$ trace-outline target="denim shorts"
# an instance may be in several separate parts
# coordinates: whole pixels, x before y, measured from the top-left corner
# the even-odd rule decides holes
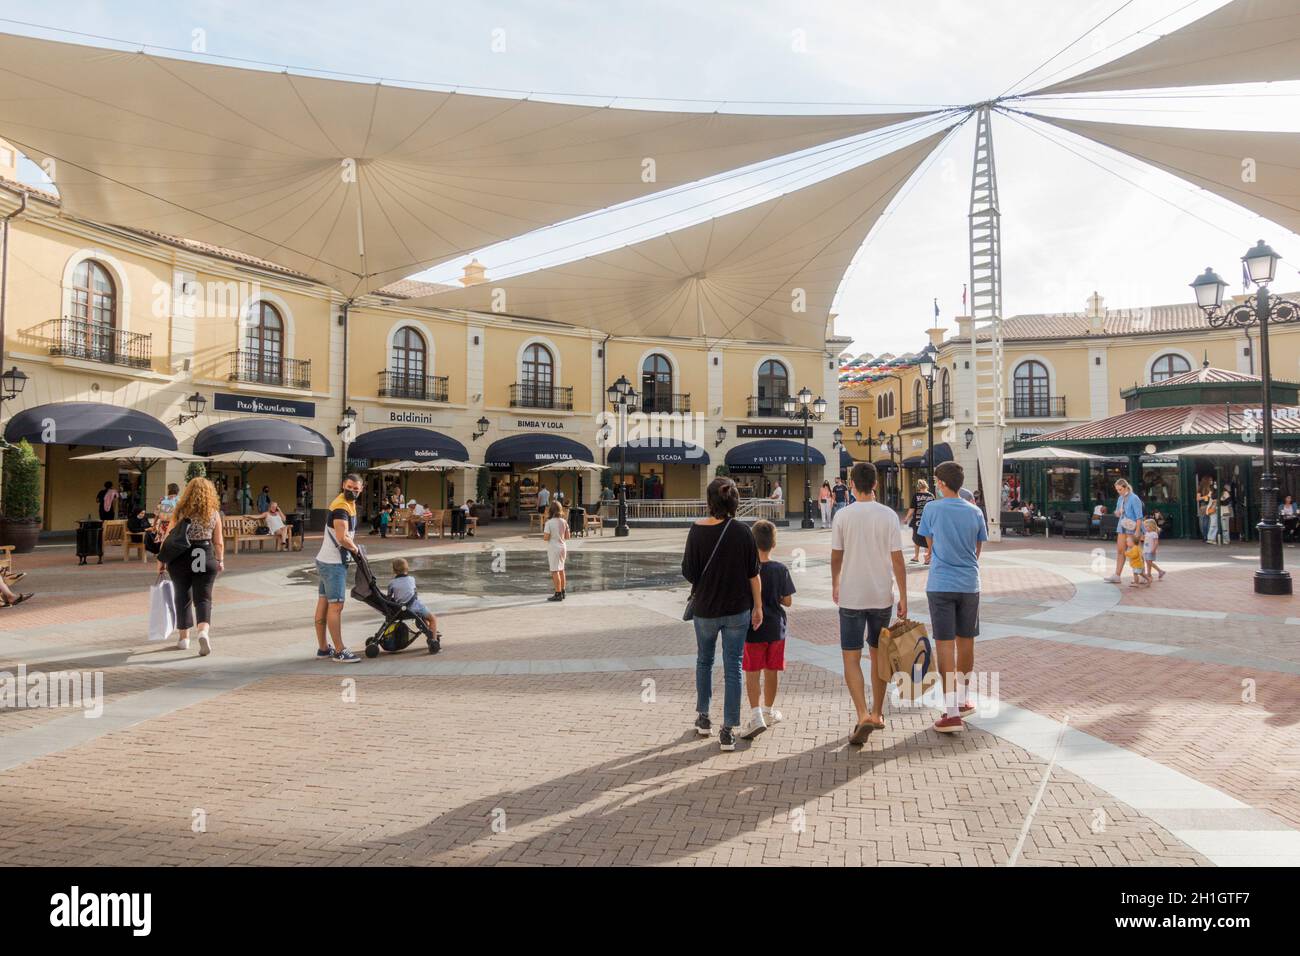
[[[346,599],[347,583],[347,573],[346,566],[342,564],[327,563],[317,560],[316,565],[319,581],[318,594],[326,598],[329,603],[344,603]]]
[[[408,607],[409,612],[417,617],[423,618],[432,615],[425,606],[417,597]]]
[[[937,641],[951,640],[958,636],[965,638],[973,638],[979,635],[979,592],[927,592],[927,596],[931,621],[931,635]]]
[[[877,647],[881,630],[889,624],[893,609],[888,607],[880,609],[855,609],[839,608],[840,643],[842,651],[862,651],[865,642],[872,647]]]

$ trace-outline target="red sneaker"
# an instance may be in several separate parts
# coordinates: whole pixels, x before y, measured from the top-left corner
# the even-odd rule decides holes
[[[960,718],[968,718],[976,715],[977,709],[975,702],[969,699],[967,703],[959,705],[958,709]]]
[[[960,716],[955,717],[943,716],[934,723],[933,727],[935,731],[943,733],[949,733],[964,731],[964,723]]]

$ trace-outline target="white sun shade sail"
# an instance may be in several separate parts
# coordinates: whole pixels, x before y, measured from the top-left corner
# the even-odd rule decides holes
[[[830,306],[848,265],[895,194],[947,133],[946,129],[888,155],[771,200],[636,243],[557,266],[411,300],[410,305],[497,313],[543,319],[624,335],[678,336],[782,342],[820,348],[825,342]]]
[[[923,114],[772,116],[632,110],[440,92],[233,67],[0,34],[0,134],[50,171],[69,215],[179,236],[246,253],[315,278],[349,294],[363,293],[457,255],[586,213],[742,166],[882,128]]]
[[[1295,0],[1232,0],[1228,4],[1128,54],[1076,76],[1046,86],[1027,95],[1121,91],[1300,79],[1300,3]]]
[[[1187,129],[1072,120],[1033,114],[1037,119],[1118,150],[1197,185],[1273,221],[1295,233],[1300,233],[1300,132],[1254,132]]]

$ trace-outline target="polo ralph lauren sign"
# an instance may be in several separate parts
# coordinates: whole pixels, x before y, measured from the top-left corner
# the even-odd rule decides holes
[[[265,398],[227,393],[213,393],[213,410],[310,418],[315,418],[315,403],[291,399]]]

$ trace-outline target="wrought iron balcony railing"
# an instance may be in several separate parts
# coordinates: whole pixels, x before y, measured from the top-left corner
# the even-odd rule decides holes
[[[152,359],[152,335],[130,332],[107,325],[71,318],[62,318],[47,321],[23,332],[22,336],[47,349],[51,355],[140,369],[149,369]]]
[[[448,402],[448,377],[413,374],[392,370],[386,370],[379,373],[380,381],[378,394],[383,397],[440,402]]]
[[[1013,419],[1034,418],[1066,418],[1066,400],[1064,396],[1019,396],[1006,399],[1006,416]]]
[[[228,380],[308,390],[311,386],[311,360],[300,360],[268,355],[256,351],[238,350],[229,353],[230,370]]]
[[[686,414],[691,412],[691,397],[689,393],[672,393],[665,391],[642,392],[641,411],[645,413],[669,413]]]
[[[901,413],[900,429],[905,429],[926,426],[928,421],[927,410],[925,407]],[[936,424],[952,417],[952,405],[951,401],[944,402],[936,401],[933,406],[934,420]]]
[[[784,395],[774,396],[749,396],[748,401],[748,417],[774,417],[783,418],[788,417],[784,409],[784,404],[788,396]]]
[[[573,407],[573,387],[549,386],[531,383],[515,383],[510,386],[510,407],[538,408],[571,411]]]

